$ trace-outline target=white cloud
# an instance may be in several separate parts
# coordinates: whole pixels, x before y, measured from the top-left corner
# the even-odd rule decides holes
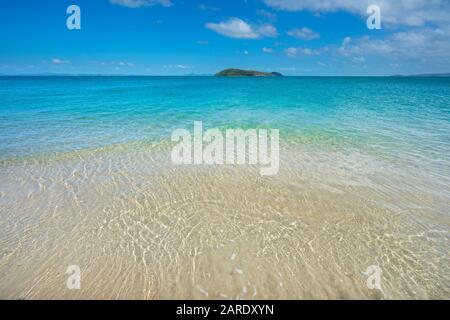
[[[310,48],[304,48],[300,50],[301,53],[308,56],[314,55],[318,55],[319,54],[318,51],[309,49]]]
[[[205,11],[220,11],[221,9],[217,7],[214,7],[203,4],[200,4],[196,7],[200,10]]]
[[[192,66],[180,64],[175,64],[177,65],[171,65],[165,66],[169,68],[185,69],[189,69],[193,68]]]
[[[293,58],[297,57],[298,53],[298,48],[290,47],[285,50],[286,55],[289,57]]]
[[[394,33],[384,39],[372,39],[368,36],[353,40],[349,37],[344,38],[341,45],[338,49],[339,54],[348,57],[378,55],[387,58],[394,58],[424,61],[439,61],[443,63],[450,62],[448,52],[450,52],[450,27],[445,28],[435,28],[437,29],[425,28],[409,31],[405,31]]]
[[[105,61],[98,63],[102,66],[113,67],[116,69],[120,69],[122,67],[134,67],[135,65],[134,63],[122,61],[116,62],[103,62]]]
[[[266,24],[257,26],[251,25],[244,21],[238,18],[234,17],[226,21],[217,23],[206,23],[206,28],[210,29],[222,35],[234,38],[243,39],[258,39],[264,37],[277,37],[278,35],[276,28],[270,24]]]
[[[365,58],[363,57],[353,57],[352,60],[353,63],[356,64],[363,64],[365,62]]]
[[[273,49],[271,48],[263,47],[262,50],[262,52],[267,53],[273,53]]]
[[[255,39],[260,37],[252,27],[248,24],[242,20],[238,18],[230,18],[227,22],[213,23],[206,23],[206,27],[220,34],[230,37],[234,38],[251,39]]]
[[[110,0],[110,3],[130,8],[136,8],[149,6],[160,5],[165,7],[169,7],[173,5],[171,0]]]
[[[309,28],[303,27],[304,28],[295,29],[288,31],[287,34],[298,39],[307,40],[311,40],[320,38],[320,35]]]
[[[290,47],[285,50],[285,54],[289,57],[291,58],[295,58],[301,55],[308,56],[315,56],[319,55],[323,52],[328,51],[328,48],[313,49],[307,48],[302,48]]]
[[[269,24],[265,24],[258,27],[257,28],[257,33],[262,37],[267,37],[276,38],[278,35],[278,33],[276,29],[273,25]]]
[[[268,11],[263,9],[258,9],[256,12],[258,15],[263,17],[272,22],[276,21],[277,17],[274,13]]]
[[[360,17],[364,21],[368,15],[366,11],[369,5],[378,5],[381,9],[382,28],[388,28],[388,33],[370,33],[371,36],[355,38],[345,37],[340,45],[332,46],[333,54],[348,58],[349,63],[363,66],[370,61],[384,63],[386,67],[401,60],[403,67],[407,64],[413,67],[420,65],[424,67],[447,71],[450,65],[450,13],[450,0],[431,0],[427,1],[417,0],[287,0],[262,0],[270,7],[278,10],[295,11],[309,11],[315,14],[320,14],[341,11],[347,12]],[[292,47],[285,50],[286,55],[291,58],[303,55],[318,55],[326,51]],[[298,35],[300,39],[303,34],[292,30],[287,33],[293,36]]]
[[[369,5],[378,5],[381,9],[382,23],[394,25],[421,26],[429,22],[441,24],[446,24],[450,23],[450,1],[446,0],[431,0],[427,1],[419,0],[262,0],[269,6],[276,9],[290,11],[300,11],[305,10],[317,13],[343,11],[349,12],[353,14],[365,17],[368,16],[366,10]]]
[[[352,41],[352,38],[348,36],[344,38],[341,45],[338,49],[338,51],[341,55],[345,56],[349,56],[353,54],[357,54],[360,53],[360,49],[359,47],[351,46],[350,45]]]
[[[122,61],[118,63],[119,66],[134,67],[134,64],[129,62],[122,62]]]
[[[52,63],[56,65],[67,64],[71,62],[67,60],[62,60],[58,58],[54,58],[53,60],[52,58]]]

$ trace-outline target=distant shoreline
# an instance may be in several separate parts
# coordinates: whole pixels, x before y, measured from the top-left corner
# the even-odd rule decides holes
[[[110,74],[112,75],[104,74],[34,74],[0,74],[0,78],[5,77],[39,77],[43,78],[62,77],[177,77],[204,78],[202,77],[219,78],[214,75],[144,75],[122,74]],[[450,73],[444,73],[442,74],[428,74],[406,75],[285,75],[281,78],[293,78],[299,77],[310,78],[446,78],[450,77]],[[281,77],[220,77],[223,78],[279,78]]]

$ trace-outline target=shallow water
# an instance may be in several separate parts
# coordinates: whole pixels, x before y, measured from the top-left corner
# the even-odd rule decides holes
[[[207,77],[169,77],[15,78],[1,77],[0,87],[0,298],[95,298],[165,299],[169,298],[252,299],[276,298],[450,299],[449,241],[450,167],[450,78],[280,78],[222,79]],[[280,173],[274,176],[260,176],[258,166],[174,166],[170,159],[170,134],[176,128],[192,129],[193,121],[203,121],[204,128],[275,128],[280,130]],[[382,269],[382,291],[368,289],[364,273],[371,264]],[[70,265],[81,266],[81,290],[67,290],[65,269]]]

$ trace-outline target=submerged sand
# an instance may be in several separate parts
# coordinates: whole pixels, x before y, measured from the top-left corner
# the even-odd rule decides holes
[[[278,176],[261,177],[258,166],[197,166],[177,167],[170,164],[170,152],[140,145],[129,145],[3,163],[0,167],[0,299],[11,299],[279,299],[450,299],[449,245],[448,180],[425,171],[410,167],[366,150],[335,148],[331,145],[313,149],[284,147]],[[371,264],[382,269],[382,291],[368,289],[364,273]],[[78,265],[81,270],[81,290],[68,290],[66,269],[69,265]]]

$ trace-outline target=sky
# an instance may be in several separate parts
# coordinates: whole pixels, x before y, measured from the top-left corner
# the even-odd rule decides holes
[[[450,0],[211,0],[14,0],[0,0],[0,74],[30,74],[53,73],[77,74],[164,75],[212,74],[229,67],[267,71],[277,71],[287,75],[324,76],[389,75],[450,72]],[[78,5],[81,13],[81,30],[68,30],[66,23],[68,18],[67,9],[70,5]],[[366,22],[369,16],[366,9],[371,5],[379,5],[382,29],[369,29]]]

